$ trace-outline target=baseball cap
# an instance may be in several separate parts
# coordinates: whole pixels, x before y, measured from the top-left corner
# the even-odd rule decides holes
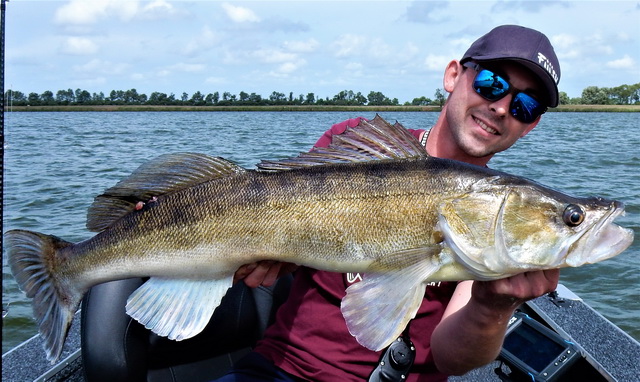
[[[516,61],[530,70],[541,80],[547,91],[547,102],[549,107],[556,107],[558,103],[558,85],[560,78],[560,67],[557,57],[549,40],[544,34],[536,30],[516,25],[503,25],[495,28],[474,42],[466,52],[461,60],[461,64],[471,60],[479,62],[490,61]]]

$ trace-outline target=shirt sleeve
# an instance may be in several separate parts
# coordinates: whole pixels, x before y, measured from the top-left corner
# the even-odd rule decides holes
[[[360,117],[349,119],[339,123],[332,125],[332,127],[324,133],[316,143],[313,147],[327,147],[330,145],[333,134],[341,134],[349,127],[354,127],[358,125],[361,120],[367,120],[366,118]]]
[[[357,126],[360,122],[362,120],[368,121],[368,119],[361,117],[357,117],[355,118],[349,119],[336,124],[332,125],[330,129],[325,132],[318,140],[313,147],[327,147],[330,145],[333,135],[338,135],[344,133],[348,127],[353,127]],[[415,129],[406,129],[419,140],[421,135],[426,130],[422,129],[413,130]]]

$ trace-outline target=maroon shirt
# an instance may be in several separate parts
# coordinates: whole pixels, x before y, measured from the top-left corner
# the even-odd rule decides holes
[[[272,361],[276,366],[293,375],[312,381],[361,381],[366,380],[377,364],[382,352],[374,352],[360,345],[349,332],[340,310],[341,299],[345,296],[347,286],[362,279],[360,274],[345,274],[321,271],[301,266],[296,272],[290,295],[277,313],[276,322],[266,330],[264,338],[257,344],[255,351]],[[416,358],[407,381],[447,381],[447,376],[437,371],[433,361],[430,346],[431,334],[440,320],[457,284],[453,282],[443,282],[427,286],[423,302],[410,326],[410,337],[416,348]],[[333,134],[341,134],[349,127],[357,125],[361,118],[359,117],[334,125],[316,143],[315,147],[327,147]],[[423,130],[409,130],[414,136],[419,137]]]

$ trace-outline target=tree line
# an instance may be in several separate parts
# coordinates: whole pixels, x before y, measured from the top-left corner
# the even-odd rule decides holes
[[[46,91],[40,94],[33,92],[27,94],[20,91],[12,90],[5,91],[5,101],[7,105],[22,106],[99,105],[149,105],[170,106],[177,105],[200,106],[258,106],[281,105],[381,106],[396,106],[401,105],[396,97],[392,99],[377,91],[370,91],[367,96],[351,90],[344,90],[332,97],[318,97],[313,93],[295,96],[292,91],[287,94],[274,91],[267,97],[242,91],[238,95],[225,92],[204,93],[197,91],[191,95],[185,92],[178,96],[172,93],[153,92],[148,96],[134,89],[126,90],[112,90],[107,96],[103,92],[95,93],[80,89],[58,90],[55,94],[51,91]],[[564,92],[560,92],[560,104],[569,105],[583,104],[604,105],[619,105],[640,104],[640,83],[632,85],[623,85],[611,88],[591,86],[584,89],[581,97],[571,98]],[[436,89],[433,99],[423,96],[415,98],[410,102],[405,102],[404,105],[425,106],[442,106],[446,99],[446,92],[442,89]]]
[[[274,91],[267,97],[254,93],[249,93],[242,91],[237,95],[229,92],[215,92],[206,94],[198,91],[190,95],[184,91],[179,97],[172,93],[153,92],[148,96],[134,89],[126,90],[112,90],[107,96],[103,92],[95,93],[80,89],[68,90],[58,90],[55,94],[51,91],[46,91],[41,94],[33,92],[27,94],[20,91],[12,90],[5,91],[5,100],[8,105],[21,106],[100,105],[163,105],[214,106],[258,106],[281,105],[331,105],[360,106],[364,105],[379,106],[396,106],[400,104],[397,98],[392,99],[377,91],[371,91],[366,97],[362,93],[349,90],[343,90],[331,98],[327,97],[323,98],[317,97],[314,93],[302,94],[295,96],[292,91],[288,94]],[[445,98],[444,90],[437,89],[434,100],[424,97],[418,97],[407,105],[443,105]]]

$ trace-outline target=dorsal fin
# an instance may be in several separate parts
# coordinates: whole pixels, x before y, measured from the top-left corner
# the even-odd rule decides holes
[[[306,153],[302,153],[296,157],[273,161],[263,161],[256,166],[262,171],[279,171],[337,163],[356,162],[363,162],[386,159],[401,159],[426,157],[427,153],[414,136],[398,123],[391,125],[377,114],[372,121],[361,120],[359,124],[352,128],[347,128],[343,134],[333,135],[331,144],[328,148],[317,147]]]
[[[87,223],[87,228],[92,231],[99,232],[109,227],[117,220],[134,210],[139,202],[147,202],[153,198],[200,184],[210,180],[246,171],[241,167],[224,159],[195,153],[173,153],[160,156],[142,165],[129,176],[107,190],[103,194],[96,197],[88,212]]]

